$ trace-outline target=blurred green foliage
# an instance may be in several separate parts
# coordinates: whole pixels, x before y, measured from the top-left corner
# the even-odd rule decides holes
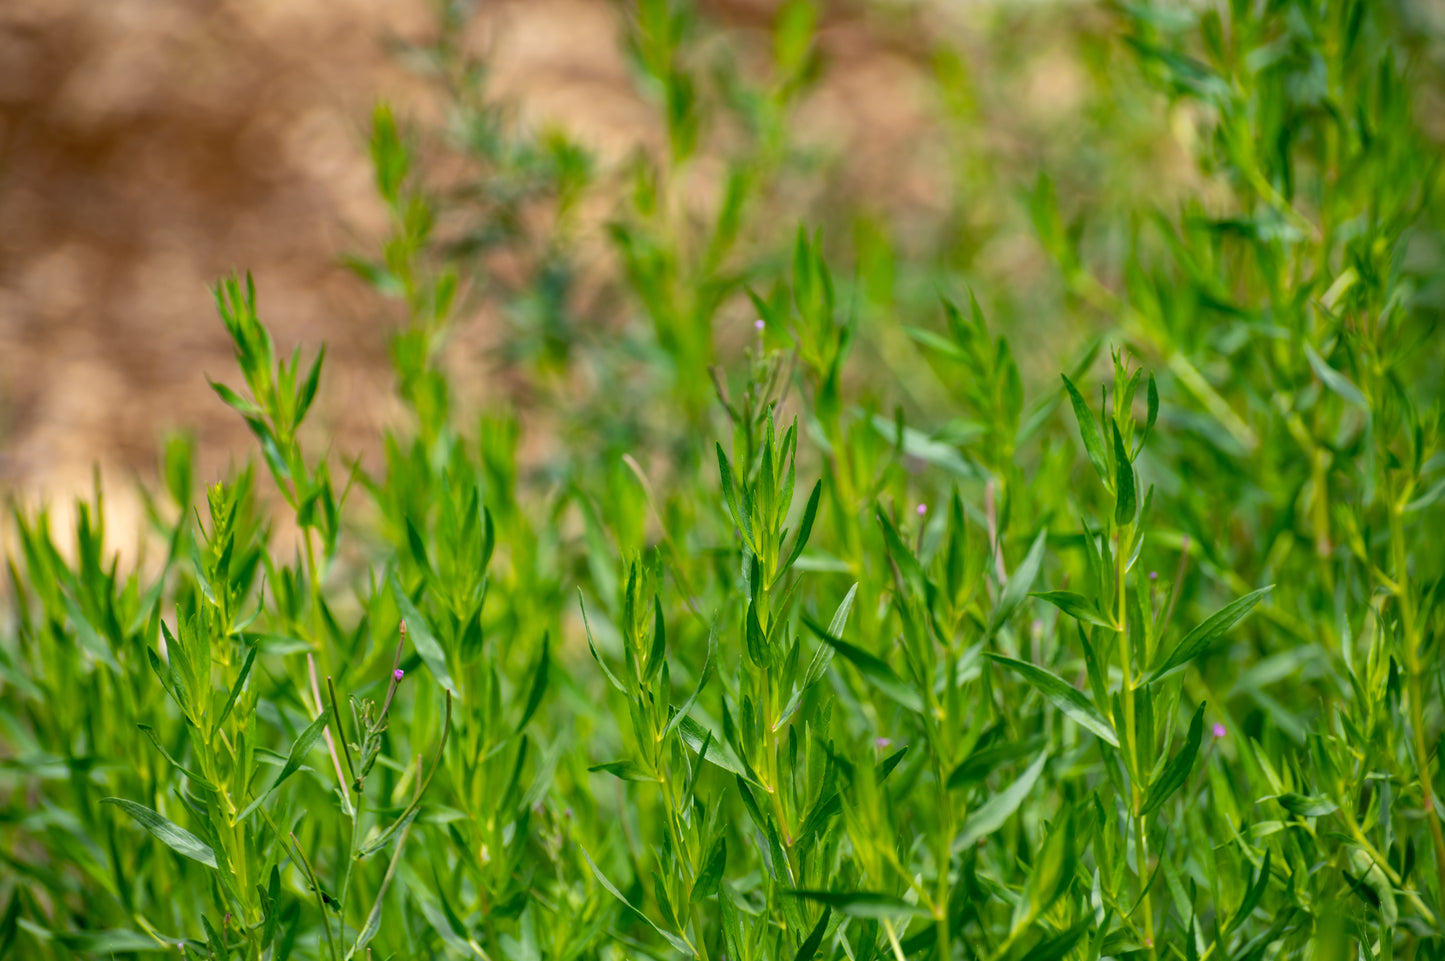
[[[804,108],[838,70],[826,40],[841,13],[806,0],[780,4],[765,44],[676,0],[642,0],[624,7],[628,61],[665,134],[658,148],[606,166],[562,131],[530,132],[487,94],[487,69],[465,49],[466,4],[440,7],[435,43],[412,52],[448,106],[440,129],[409,129],[378,107],[370,152],[393,229],[380,250],[348,261],[405,314],[391,341],[401,418],[373,470],[340,458],[305,422],[325,384],[322,351],[277,357],[250,276],[216,286],[243,383],[212,385],[255,434],[262,462],[200,486],[187,442],[172,442],[147,509],[162,561],[130,571],[107,559],[104,503],[80,504],[73,532],[16,508],[11,610],[0,645],[0,957],[36,959],[166,952],[220,958],[772,959],[1445,958],[1441,640],[1445,627],[1442,262],[1438,37],[1417,7],[1354,0],[979,9],[974,32],[922,31],[894,6],[863,11],[879,44],[908,42],[932,90],[940,198],[923,212],[889,208],[849,182],[847,160],[798,135]],[[526,390],[478,411],[449,361],[460,316],[489,312],[505,327],[497,360]],[[1027,110],[1034,45],[1072,66],[1071,109],[1047,122]]]

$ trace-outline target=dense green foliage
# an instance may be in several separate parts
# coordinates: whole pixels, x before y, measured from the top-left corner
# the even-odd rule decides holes
[[[126,570],[107,559],[103,504],[81,505],[74,531],[53,531],[46,514],[15,510],[10,606],[0,660],[0,957],[43,959],[169,951],[193,958],[792,959],[1445,958],[1441,644],[1445,632],[1444,205],[1421,93],[1439,78],[1408,6],[1292,0],[1119,7],[1072,29],[1091,69],[1078,164],[1020,170],[986,153],[957,158],[958,200],[922,239],[854,205],[822,157],[789,136],[797,106],[830,67],[818,54],[813,3],[783,5],[762,76],[742,70],[727,33],[673,0],[642,0],[629,11],[631,61],[667,132],[660,151],[609,173],[561,133],[534,136],[510,124],[461,46],[462,7],[445,8],[436,45],[412,52],[449,100],[448,130],[405,132],[380,108],[370,149],[394,229],[383,250],[352,265],[406,307],[391,350],[405,416],[373,468],[347,459],[306,423],[326,380],[320,350],[278,357],[249,276],[216,287],[241,374],[213,386],[256,435],[259,465],[199,486],[187,442],[172,442],[150,510],[157,560]],[[447,363],[456,317],[484,309],[506,326],[502,357],[532,400],[476,414]],[[932,54],[943,126],[960,137],[993,115],[987,83],[941,40]],[[1182,201],[1138,188],[1180,118],[1193,126]],[[1053,280],[1020,290],[980,252],[1022,236],[1050,258]],[[596,233],[610,252],[601,280],[582,254]],[[590,227],[585,205],[609,204],[605,231]]]

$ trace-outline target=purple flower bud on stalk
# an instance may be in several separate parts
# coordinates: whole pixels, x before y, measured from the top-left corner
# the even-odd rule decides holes
[[[394,681],[399,682],[402,680],[405,674],[404,670],[397,668],[393,673],[393,677]]]
[[[766,325],[765,321],[760,318],[754,321],[754,325],[755,329],[759,331],[763,331],[765,329]]]
[[[919,503],[917,506],[916,511],[919,516],[923,516],[927,513],[928,507],[926,503]]]
[[[1158,577],[1158,571],[1150,571],[1148,577],[1148,578],[1151,583],[1157,581]]]
[[[891,739],[884,737],[879,737],[874,739],[874,744],[876,748],[882,750],[891,746]]]
[[[1212,732],[1215,738],[1222,738],[1226,736],[1227,732],[1227,728],[1221,723],[1215,723],[1212,728]]]

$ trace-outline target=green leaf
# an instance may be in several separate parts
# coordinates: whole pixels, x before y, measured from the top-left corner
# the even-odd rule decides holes
[[[690,717],[684,717],[678,725],[678,731],[684,742],[695,753],[701,753],[703,744],[710,741],[710,745],[704,757],[706,761],[741,778],[750,783],[760,787],[753,773],[731,751],[725,744],[714,738],[706,728]]]
[[[727,860],[726,836],[720,833],[715,841],[704,866],[693,886],[689,899],[690,903],[695,904],[717,893]]]
[[[418,654],[427,665],[437,683],[454,696],[459,697],[459,691],[448,670],[447,660],[428,623],[415,606],[393,571],[389,576],[393,595],[402,619],[406,623],[408,636]]]
[[[1020,961],[1063,961],[1095,923],[1093,917],[1085,917],[1071,928],[1040,941],[1023,957]]]
[[[1111,421],[1116,474],[1115,479],[1116,498],[1115,519],[1116,524],[1121,527],[1133,522],[1137,507],[1137,501],[1133,468],[1125,449],[1117,424]]]
[[[728,890],[724,887],[719,894],[719,902],[723,939],[726,946],[725,954],[728,958],[739,959],[747,959],[744,936],[736,907]]]
[[[603,888],[640,918],[677,950],[690,956],[696,956],[685,940],[672,933],[662,929],[630,902],[621,892],[602,872],[585,848],[578,845],[594,875]]]
[[[771,650],[758,618],[756,604],[750,604],[747,611],[745,629],[746,651],[749,658],[755,665],[761,668],[767,668],[771,662]]]
[[[924,906],[907,902],[899,897],[873,892],[839,892],[820,890],[797,889],[787,892],[795,897],[821,904],[840,913],[859,918],[885,919],[932,918],[931,914]]]
[[[548,684],[550,669],[550,634],[545,634],[543,640],[543,649],[533,674],[526,704],[521,718],[515,730],[519,733],[525,728],[535,714],[545,694]]]
[[[580,587],[578,593],[579,602],[589,649],[594,660],[599,666],[610,683],[620,692],[626,693],[627,689],[623,682],[618,678],[608,666],[597,648],[590,627]]]
[[[204,929],[207,935],[207,941],[211,956],[211,961],[229,961],[229,953],[222,938],[215,930],[207,918],[203,914],[202,919]]]
[[[1049,755],[1045,752],[1039,755],[1017,780],[1001,792],[990,797],[987,801],[968,816],[955,847],[959,849],[966,849],[999,829],[1014,813],[1032,789],[1042,772]]]
[[[624,781],[657,783],[659,779],[657,775],[648,772],[635,762],[628,760],[620,760],[589,766],[588,771],[592,773],[607,773]]]
[[[663,741],[686,718],[712,676],[718,641],[719,618],[715,617],[709,632],[708,645],[703,667],[699,674],[697,683],[689,697],[674,713],[664,730],[662,736]]]
[[[1149,787],[1146,800],[1139,813],[1139,818],[1148,817],[1182,786],[1188,777],[1201,744],[1205,704],[1201,703],[1194,714],[1184,743],[1179,751],[1168,763],[1158,778]]]
[[[218,867],[214,851],[197,837],[150,808],[132,801],[115,797],[102,798],[102,803],[112,804],[120,808],[150,833],[179,854],[213,868]]]
[[[1305,355],[1313,371],[1327,388],[1353,406],[1365,410],[1369,409],[1368,400],[1356,385],[1345,376],[1333,368],[1306,342],[1304,346]]]
[[[739,527],[749,545],[755,548],[750,513],[740,508],[739,499],[728,459],[719,443],[715,445],[719,468],[721,484],[727,505],[735,522]]]
[[[1068,888],[1076,870],[1076,834],[1073,809],[1066,804],[1053,819],[1043,843],[1035,855],[1026,884],[1020,898],[1015,904],[1010,927],[1010,933],[1016,933],[1045,913]]]
[[[64,932],[55,934],[55,940],[76,956],[107,957],[115,954],[175,952],[176,946],[142,933],[123,929],[106,929],[108,930]]]
[[[801,524],[795,537],[793,548],[785,563],[780,566],[778,573],[774,580],[775,584],[791,568],[801,554],[809,540],[818,509],[821,493],[821,480],[816,482],[807,502]]]
[[[1254,880],[1250,885],[1237,911],[1229,923],[1227,930],[1231,932],[1237,929],[1251,915],[1261,902],[1270,878],[1270,868],[1271,852],[1266,848],[1264,859]]]
[[[219,730],[226,720],[231,712],[251,670],[256,656],[257,649],[255,645],[250,645],[243,665],[230,691],[224,706],[213,726],[213,730]]]
[[[331,715],[324,709],[321,714],[309,724],[297,738],[293,744],[281,772],[272,786],[272,791],[303,766],[307,757],[324,730]]]
[[[1155,377],[1150,373],[1147,386],[1146,399],[1146,425],[1140,444],[1141,449],[1143,441],[1152,430],[1157,420],[1159,409],[1159,396]]]
[[[293,744],[280,773],[267,790],[251,802],[236,818],[234,823],[238,824],[244,821],[272,794],[279,788],[282,783],[303,766],[307,756],[323,732],[331,716],[330,711],[324,711],[304,729]],[[338,732],[339,736],[345,736],[343,732]]]
[[[793,693],[790,699],[774,725],[774,730],[779,730],[800,708],[804,694],[824,675],[835,654],[834,648],[824,643],[819,645],[807,668],[802,682]],[[840,637],[846,627],[847,621],[859,584],[855,582],[835,612],[829,627],[829,634],[835,637]]]
[[[1218,611],[1187,634],[1160,665],[1153,671],[1146,683],[1154,684],[1185,666],[1247,615],[1274,586],[1270,585],[1237,599]]]
[[[1112,490],[1105,449],[1098,425],[1084,398],[1067,376],[1060,374],[1069,395],[1084,446],[1091,464],[1102,482]]]
[[[217,790],[216,786],[207,779],[187,768],[172,756],[161,743],[153,728],[149,725],[142,724],[138,726],[149,738],[162,756],[181,772],[203,789],[213,791]]]
[[[1078,723],[1115,747],[1119,747],[1119,740],[1112,726],[1101,711],[1081,692],[1051,672],[1030,663],[994,653],[986,653],[986,657],[1014,671],[1062,711]]]
[[[887,664],[879,658],[836,637],[814,621],[806,613],[801,616],[806,626],[835,651],[855,666],[867,681],[900,705],[916,713],[923,713],[923,700],[918,691],[904,683]]]
[[[1337,804],[1323,796],[1308,796],[1295,793],[1285,793],[1276,798],[1279,804],[1292,814],[1299,817],[1322,817],[1334,813],[1338,808]]]
[[[230,388],[218,382],[208,381],[214,392],[230,407],[244,415],[258,415],[262,413],[256,405],[242,397]]]
[[[293,415],[293,427],[300,425],[304,419],[316,395],[319,384],[319,380],[326,349],[323,343],[310,369],[306,379],[298,390],[295,413]]]
[[[1358,847],[1351,847],[1346,851],[1356,877],[1344,872],[1356,894],[1379,909],[1386,928],[1394,928],[1400,918],[1393,886],[1381,867],[1369,853]]]
[[[794,961],[810,961],[816,956],[825,936],[828,924],[832,914],[832,906],[825,906],[824,910],[818,921],[795,955]]]
[[[660,596],[654,594],[654,627],[651,647],[646,662],[643,675],[644,681],[650,681],[658,675],[664,663],[666,651],[666,635],[664,618],[660,602]]]
[[[1044,557],[1047,535],[1047,530],[1041,530],[1035,539],[1024,559],[1009,577],[989,622],[988,635],[992,636],[1017,609],[1027,595],[1037,577]]]
[[[948,777],[947,784],[948,789],[960,788],[985,779],[995,769],[1020,758],[1033,755],[1047,744],[1041,735],[1020,740],[999,738],[983,747],[977,748],[955,767]]]
[[[875,514],[882,529],[889,555],[911,588],[920,591],[924,590],[926,576],[914,553],[907,545],[892,522],[880,508]]]
[[[913,428],[905,426],[902,431],[902,445],[904,453],[947,471],[956,476],[969,480],[981,480],[985,477],[982,470],[964,457],[954,445],[964,442],[951,433],[950,438],[954,443],[936,439]],[[878,434],[892,442],[898,438],[897,424],[889,419],[875,414],[871,422]],[[979,426],[975,432],[970,424],[969,437],[983,433],[985,429]]]
[[[1052,591],[1048,592],[1033,592],[1028,595],[1048,602],[1067,614],[1083,622],[1117,630],[1117,626],[1100,612],[1094,602],[1077,593],[1066,591]]]

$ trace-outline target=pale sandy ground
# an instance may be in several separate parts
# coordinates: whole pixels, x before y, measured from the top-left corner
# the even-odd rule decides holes
[[[428,117],[436,112],[425,87],[385,51],[394,40],[425,38],[434,21],[419,0],[105,0],[8,0],[0,5],[0,490],[58,508],[89,489],[95,466],[104,473],[114,528],[134,530],[140,516],[129,478],[154,476],[159,439],[169,430],[190,429],[200,437],[203,479],[251,448],[242,423],[209,391],[204,375],[238,381],[207,286],[235,267],[255,272],[263,315],[283,348],[328,344],[328,375],[315,417],[343,451],[368,451],[394,411],[385,361],[386,332],[399,316],[336,263],[341,252],[369,250],[385,226],[363,144],[370,107],[385,96],[405,115]],[[948,186],[939,166],[919,31],[939,27],[967,35],[988,3],[897,4],[831,7],[822,40],[834,69],[799,114],[809,134],[846,156],[843,187],[867,194],[877,208],[926,219]],[[514,101],[524,124],[559,123],[609,164],[659,139],[654,108],[638,96],[619,48],[619,6],[599,0],[481,2],[470,39],[489,53],[495,94]],[[1043,124],[1077,106],[1078,68],[1065,51],[1044,49],[1023,69],[1022,104]],[[733,0],[705,5],[726,28],[764,44],[774,2]],[[999,257],[1037,258],[1031,250],[1004,250]],[[1057,4],[1061,16],[1078,14],[1079,4]]]

